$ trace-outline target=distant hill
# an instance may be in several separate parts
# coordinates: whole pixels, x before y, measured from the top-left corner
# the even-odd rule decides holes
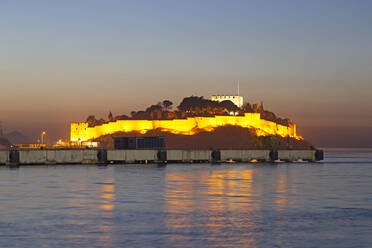
[[[12,145],[6,137],[0,137],[0,149],[6,149],[10,147]]]
[[[12,131],[12,132],[5,134],[4,137],[8,139],[11,143],[16,144],[27,144],[32,143],[31,139],[20,132],[18,131]]]

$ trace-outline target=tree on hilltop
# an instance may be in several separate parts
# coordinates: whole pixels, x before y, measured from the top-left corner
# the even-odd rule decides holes
[[[162,103],[165,109],[165,110],[169,110],[173,104],[174,103],[169,100],[164,100],[163,103]]]
[[[113,122],[114,120],[114,118],[112,113],[110,110],[108,117],[109,122]]]
[[[232,111],[236,112],[240,110],[239,107],[229,100],[223,101],[221,102],[204,99],[203,96],[199,97],[195,96],[190,96],[192,97],[187,97],[183,99],[179,106],[177,107],[180,111],[189,112],[194,113],[192,112],[197,112],[198,115],[201,112],[207,114],[221,114]]]
[[[89,115],[86,121],[87,122],[89,127],[92,127],[96,125],[97,121],[94,115]]]

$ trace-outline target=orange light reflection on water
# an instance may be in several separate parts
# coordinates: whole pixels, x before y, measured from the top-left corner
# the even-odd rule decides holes
[[[92,247],[112,247],[112,233],[114,229],[113,215],[113,211],[115,208],[114,202],[115,198],[115,181],[113,177],[102,181],[101,184],[94,184],[94,186],[87,184],[81,183],[68,191],[73,192],[73,196],[68,203],[69,207],[77,210],[70,212],[74,217],[74,223],[78,225],[93,225],[97,227],[96,244],[92,243]],[[68,235],[68,238],[72,240],[88,238],[87,237],[84,232]],[[100,217],[98,222],[90,222],[90,215],[95,212]],[[87,192],[91,190],[97,191],[99,196],[87,198]],[[90,188],[94,187],[94,189]]]
[[[225,231],[229,228],[244,230],[249,234],[249,230],[254,228],[254,218],[253,211],[256,211],[259,206],[254,198],[257,191],[253,189],[252,179],[256,171],[249,168],[242,170],[216,169],[211,171],[207,170],[203,170],[196,172],[174,172],[166,173],[166,179],[167,185],[165,193],[166,208],[166,212],[169,213],[165,221],[167,228],[175,231],[188,229],[193,230],[203,223],[201,229],[207,229],[208,234],[208,242],[214,243],[225,242],[226,235]],[[238,247],[256,247],[254,238],[249,235],[241,235],[241,239]],[[170,247],[185,238],[182,235],[175,235],[167,237]],[[207,212],[203,220],[197,219],[194,213],[200,211]],[[225,213],[236,212],[241,213],[241,216],[229,216]],[[194,187],[198,184],[198,188]]]
[[[107,247],[112,247],[112,240],[113,242],[112,232],[114,228],[113,217],[113,211],[115,208],[114,202],[115,198],[115,181],[113,177],[104,181],[100,188],[100,193],[99,197],[101,204],[97,207],[101,210],[101,221],[99,225],[99,228],[102,233],[99,237],[99,242],[100,246]]]

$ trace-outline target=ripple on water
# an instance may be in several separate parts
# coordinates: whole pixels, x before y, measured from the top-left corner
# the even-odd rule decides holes
[[[136,166],[131,167],[116,165],[103,168],[84,166],[21,167],[15,171],[0,167],[0,247],[335,247],[372,247],[371,229],[372,217],[372,162],[371,153],[333,151],[326,154],[326,161],[322,163],[306,163],[294,164],[282,163],[277,165],[257,164],[212,165],[206,164],[169,165],[163,168]]]

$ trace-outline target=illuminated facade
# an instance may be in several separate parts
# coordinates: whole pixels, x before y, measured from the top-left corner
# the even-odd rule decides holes
[[[80,123],[71,123],[71,141],[78,142],[86,141],[100,137],[100,136],[112,134],[118,132],[137,132],[144,134],[151,130],[159,130],[175,134],[188,135],[192,135],[204,131],[212,131],[219,127],[230,125],[246,128],[254,128],[258,136],[278,135],[284,137],[290,137],[298,139],[302,139],[302,137],[296,135],[296,125],[291,123],[288,127],[270,121],[264,120],[260,118],[260,113],[245,113],[245,116],[225,116],[203,117],[192,117],[183,119],[163,120],[118,120],[114,122],[110,122],[92,127],[89,127],[88,123],[84,122]]]
[[[243,97],[238,95],[212,95],[211,98],[212,101],[216,101],[221,102],[226,100],[230,100],[232,102],[237,106],[240,108],[243,106]]]

